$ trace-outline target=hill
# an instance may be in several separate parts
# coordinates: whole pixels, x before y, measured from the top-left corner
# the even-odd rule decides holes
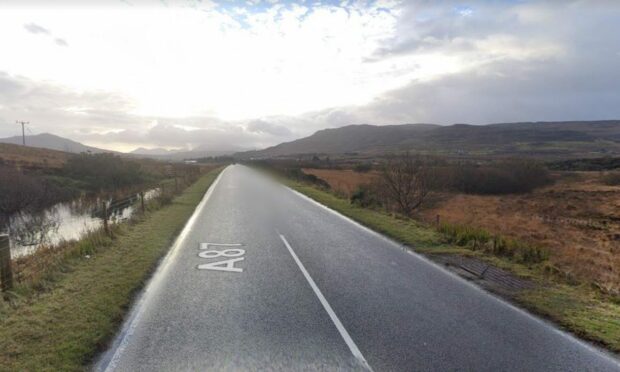
[[[211,157],[227,156],[235,153],[234,150],[229,151],[221,150],[223,151],[213,150],[202,150],[198,149],[194,150],[180,151],[160,149],[151,149],[139,148],[128,154],[128,155],[159,160],[178,161]]]
[[[128,153],[138,155],[140,155],[157,156],[162,155],[166,155],[175,152],[174,150],[169,150],[162,148],[148,148],[140,147]]]
[[[19,167],[30,168],[60,168],[72,154],[60,151],[5,143],[0,143],[0,164]]]
[[[165,161],[181,161],[187,159],[194,159],[208,157],[231,155],[236,152],[244,149],[231,147],[231,150],[211,150],[205,147],[200,147],[193,150],[168,150],[161,148],[138,148],[129,153],[121,153],[85,145],[75,141],[55,135],[46,133],[41,134],[26,136],[26,147],[31,151],[36,148],[60,151],[67,153],[80,153],[84,152],[95,153],[114,153],[118,155],[133,158],[146,158]],[[22,136],[13,136],[15,137],[0,138],[0,144],[8,144],[22,146]]]
[[[94,153],[111,152],[111,151],[88,146],[72,140],[48,133],[43,133],[41,134],[26,136],[26,146],[33,147],[42,148],[66,152],[73,153],[90,152]],[[1,138],[0,143],[5,143],[18,145],[22,145],[22,136],[13,136],[15,137]]]
[[[442,126],[430,124],[413,124],[380,126],[368,125],[355,125],[321,130],[308,137],[274,146],[263,150],[236,154],[239,158],[256,158],[285,157],[304,154],[338,154],[355,153],[374,154],[407,150],[427,153],[451,155],[488,155],[507,156],[524,155],[548,158],[560,158],[606,156],[620,155],[620,120],[608,121],[533,122],[480,125],[456,124],[448,126]]]

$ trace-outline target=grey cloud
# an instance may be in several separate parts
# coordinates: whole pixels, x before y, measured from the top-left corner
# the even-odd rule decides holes
[[[371,61],[407,54],[437,52],[447,56],[483,57],[484,63],[468,70],[427,81],[410,81],[401,88],[381,95],[368,105],[336,109],[336,117],[345,118],[351,117],[357,122],[392,124],[410,122],[428,122],[447,124],[458,122],[483,123],[528,120],[607,119],[620,117],[620,77],[618,49],[620,45],[620,4],[609,1],[568,1],[559,6],[556,2],[519,2],[509,6],[505,3],[472,1],[473,15],[464,17],[454,11],[455,2],[411,2],[406,4],[396,38],[389,40],[370,57]],[[484,45],[480,50],[477,43],[490,40],[496,36],[507,36],[526,49],[534,43],[557,48],[558,52],[527,55],[485,55]],[[498,49],[511,46],[502,43],[502,39],[496,39]]]
[[[12,122],[17,119],[30,121],[32,129],[40,132],[69,133],[80,128],[88,127],[94,130],[100,130],[111,129],[134,124],[139,121],[127,113],[134,108],[132,103],[123,96],[111,93],[101,92],[91,92],[77,93],[62,87],[0,72],[0,118],[8,122]],[[15,134],[11,127],[0,127],[0,136],[6,136]]]
[[[34,133],[48,132],[85,142],[96,143],[102,146],[109,144],[122,144],[192,148],[200,148],[212,150],[228,150],[260,148],[293,138],[296,134],[289,127],[308,125],[307,121],[295,118],[276,117],[246,122],[228,122],[212,117],[169,118],[132,115],[134,107],[130,100],[121,95],[109,92],[88,92],[78,93],[62,87],[0,72],[0,138],[18,134],[17,126],[9,125],[16,120],[28,120]]]
[[[20,95],[24,90],[24,84],[20,83],[18,79],[11,76],[5,72],[0,71],[0,98],[2,98],[2,102],[6,102],[10,98]]]
[[[30,24],[25,24],[24,27],[26,30],[34,34],[41,34],[39,33],[46,34],[50,34],[49,30],[41,26],[34,23],[28,23]]]
[[[590,0],[570,0],[560,3],[553,1],[522,1],[510,3],[475,0],[468,2],[467,9],[471,9],[471,14],[463,15],[460,11],[463,2],[451,0],[439,2],[419,1],[403,2],[402,15],[397,25],[395,36],[383,42],[381,46],[368,57],[369,62],[401,55],[426,52],[438,52],[457,53],[476,52],[478,48],[475,42],[486,40],[495,36],[508,36],[524,43],[530,42],[569,43],[576,33],[584,32],[599,35],[604,39],[609,35],[596,22],[600,21],[611,26],[617,34],[617,23],[619,7],[617,2]]]
[[[223,125],[201,129],[185,129],[177,125],[161,123],[144,130],[125,130],[118,132],[112,132],[104,134],[83,134],[79,137],[88,141],[99,143],[121,143],[145,146],[159,146],[216,151],[237,151],[260,148],[273,144],[273,142],[251,132],[245,131],[241,125],[231,123]],[[180,123],[184,120],[174,120]]]
[[[57,45],[62,46],[66,46],[64,47],[68,46],[68,44],[64,39],[60,38],[55,38],[55,40],[54,40]]]
[[[620,82],[620,73],[616,67],[620,59],[596,66],[599,70],[594,73],[592,63],[580,58],[570,63],[566,61],[527,63],[512,61],[492,63],[478,70],[449,75],[437,80],[422,82],[412,82],[403,88],[386,93],[367,106],[348,108],[347,114],[363,118],[371,123],[394,124],[410,122],[427,122],[443,124],[460,123],[483,124],[487,123],[517,121],[614,119],[620,117],[620,91],[616,88]]]
[[[51,31],[41,26],[34,23],[29,23],[24,25],[24,28],[29,32],[35,34],[43,34],[43,35],[53,39],[53,41],[56,45],[64,47],[68,47],[69,45],[65,39],[54,36]]]
[[[260,119],[251,121],[247,124],[247,128],[250,132],[259,133],[264,133],[273,135],[278,136],[287,136],[292,133],[290,129],[285,126],[272,123]]]

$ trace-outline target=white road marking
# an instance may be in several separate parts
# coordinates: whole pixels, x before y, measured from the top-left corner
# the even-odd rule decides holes
[[[204,264],[198,265],[198,269],[203,270],[223,271],[232,272],[243,272],[243,268],[238,268],[234,266],[235,262],[242,261],[245,259],[242,257],[233,259],[220,261]]]
[[[204,250],[209,249],[209,246],[217,246],[230,247],[234,247],[243,246],[243,244],[239,243],[213,243],[207,242],[205,243],[200,243],[200,249]]]
[[[351,337],[318,287],[297,256],[285,237],[281,234],[278,234],[283,242],[304,276],[326,311],[355,358],[365,367],[372,372],[372,369]]]
[[[237,243],[200,243],[201,252],[197,254],[200,258],[211,259],[219,257],[228,257],[226,258],[237,257],[231,259],[197,265],[197,268],[201,270],[226,271],[229,272],[243,272],[243,268],[238,268],[234,266],[236,262],[243,261],[245,257],[238,257],[244,255],[246,251],[244,249],[232,248],[221,250],[209,249],[210,246],[227,247],[234,247],[243,246],[243,244]]]
[[[463,278],[428,258],[414,251],[413,247],[409,247],[373,230],[366,226],[354,220],[300,192],[282,184],[277,185],[306,201],[344,220],[369,234],[378,238],[388,243],[395,248],[405,252],[426,263],[435,269],[451,277],[457,281],[481,293],[504,306],[548,328],[553,332],[590,351],[620,366],[620,362],[612,355],[607,351],[600,348],[578,338],[572,334],[558,328],[556,324],[552,323],[506,301],[501,298],[491,294],[476,284]]]

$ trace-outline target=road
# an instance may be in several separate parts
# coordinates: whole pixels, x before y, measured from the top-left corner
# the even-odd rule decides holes
[[[401,246],[274,182],[246,167],[235,165],[227,168],[213,185],[137,301],[117,338],[95,367],[101,371],[236,370],[264,370],[485,371],[620,371],[620,365],[616,359],[483,291]]]

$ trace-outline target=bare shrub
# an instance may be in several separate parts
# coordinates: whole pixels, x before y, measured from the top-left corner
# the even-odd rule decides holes
[[[9,221],[9,217],[32,207],[36,207],[36,204],[40,202],[40,198],[44,192],[43,186],[32,177],[26,175],[14,168],[0,166],[0,226],[8,225]]]
[[[381,173],[380,182],[381,187],[387,198],[396,208],[399,212],[407,216],[411,216],[414,210],[420,206],[428,194],[430,174],[428,165],[424,158],[407,153],[401,155],[388,157]]]
[[[283,174],[287,177],[293,179],[297,181],[308,183],[319,187],[325,189],[330,189],[330,184],[313,174],[307,174],[300,168],[294,167],[296,168],[288,168],[284,169]]]
[[[35,246],[43,244],[51,244],[50,237],[50,232],[57,232],[59,227],[59,220],[45,213],[23,214],[18,214],[12,218],[11,227],[12,240],[16,243],[22,246]]]
[[[603,183],[609,186],[620,186],[620,172],[613,172],[606,175],[602,178]]]
[[[534,161],[520,160],[509,160],[494,164],[482,165],[468,164],[452,165],[438,170],[436,179],[441,181],[441,187],[469,194],[496,194],[528,193],[537,188],[550,184],[552,179],[548,170],[543,164]]]
[[[353,168],[354,171],[360,173],[366,173],[372,170],[372,164],[370,163],[358,163],[360,164],[356,164]]]
[[[173,200],[173,196],[172,193],[162,193],[156,197],[156,199],[162,207],[163,206],[169,205],[171,204]]]
[[[152,175],[146,173],[138,162],[121,158],[111,154],[89,154],[84,153],[70,157],[63,167],[62,171],[63,175],[83,182],[85,187],[92,191],[115,190],[141,185],[152,180]]]
[[[376,182],[370,183],[361,184],[354,190],[349,199],[351,203],[365,208],[375,208],[384,206],[384,202],[381,197],[381,193],[379,192],[377,183]]]

